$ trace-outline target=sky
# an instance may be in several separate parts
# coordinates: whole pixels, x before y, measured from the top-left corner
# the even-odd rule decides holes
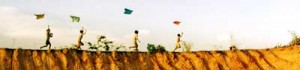
[[[79,35],[79,31],[83,25],[88,30],[82,41],[85,42],[95,42],[98,35],[106,35],[108,39],[114,41],[116,45],[132,46],[134,30],[140,30],[139,38],[141,41],[139,49],[142,51],[147,51],[146,47],[148,43],[164,45],[167,50],[173,50],[175,47],[176,37],[177,33],[184,33],[182,40],[192,43],[192,50],[196,51],[203,50],[228,50],[230,45],[231,35],[233,36],[233,40],[239,49],[258,49],[271,48],[277,45],[283,44],[288,44],[292,37],[289,31],[300,32],[300,19],[300,1],[296,0],[196,0],[192,1],[184,0],[0,0],[0,48],[14,48],[37,49],[45,43],[45,30],[49,24],[53,34],[51,41],[53,48],[63,48],[72,44],[76,44]],[[75,15],[80,17],[81,19],[79,23],[75,23],[71,22],[70,15]],[[38,13],[45,13],[45,18],[41,20],[36,20],[34,14]],[[132,15],[127,15],[123,14],[125,7],[133,10]],[[181,25],[177,26],[171,23],[176,20],[181,21]],[[87,49],[89,46],[83,46],[82,49]]]

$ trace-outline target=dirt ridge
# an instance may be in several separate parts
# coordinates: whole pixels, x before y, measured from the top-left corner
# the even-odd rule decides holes
[[[146,70],[144,69],[151,70],[210,70],[255,70],[259,69],[268,70],[296,70],[300,68],[300,46],[292,46],[290,47],[285,47],[268,49],[250,50],[238,50],[230,51],[232,50],[222,51],[207,51],[185,52],[175,52],[153,53],[153,54],[145,52],[108,52],[92,51],[74,50],[70,49],[54,50],[41,50],[19,49],[12,49],[0,48],[0,70],[104,70]]]

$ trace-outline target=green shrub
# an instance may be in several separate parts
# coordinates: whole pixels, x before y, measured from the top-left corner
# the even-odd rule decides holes
[[[158,45],[156,49],[157,49],[157,52],[165,52],[166,50],[164,46],[160,45]]]
[[[154,44],[147,44],[147,50],[151,53],[152,53],[156,52],[156,48]]]
[[[191,42],[185,42],[187,41],[183,42],[183,47],[184,45],[183,51],[186,52],[190,52],[193,45]]]
[[[93,49],[97,50],[101,48],[102,48],[106,51],[107,51],[111,50],[113,42],[114,41],[108,41],[110,40],[106,39],[106,36],[102,35],[97,38],[98,39],[96,43],[87,42],[89,43],[86,43],[90,46],[89,49],[93,50]]]
[[[291,43],[290,41],[289,46],[298,45],[300,45],[300,37],[294,32],[290,32],[292,36],[293,37]]]
[[[167,51],[164,46],[160,45],[156,46],[153,44],[149,44],[147,45],[147,49],[150,53],[161,52],[166,52]]]

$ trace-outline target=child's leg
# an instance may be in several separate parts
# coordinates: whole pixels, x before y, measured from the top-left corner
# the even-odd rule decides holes
[[[78,49],[81,49],[81,46],[85,45],[81,42],[80,42],[78,46]]]
[[[138,51],[138,49],[136,48],[133,50]]]
[[[83,46],[85,44],[82,42],[79,43]]]
[[[81,44],[81,42],[78,42],[76,46],[78,50],[80,48]]]
[[[47,40],[45,44],[45,45],[40,47],[40,49],[41,49],[48,46],[49,42]]]
[[[43,46],[41,46],[40,49],[44,48],[45,47],[47,46],[45,45]]]
[[[51,43],[47,44],[49,45],[49,49],[51,49]]]
[[[135,51],[138,51],[138,45],[135,46]]]
[[[135,46],[130,46],[132,47],[128,47],[131,48],[135,48]]]
[[[175,52],[179,47],[180,49],[180,44],[178,43],[177,42],[174,50]]]
[[[137,48],[138,46],[138,44],[136,42],[133,47],[132,45],[130,48]]]
[[[181,45],[177,44],[174,50],[175,51],[181,47],[179,46]]]
[[[175,47],[175,50],[174,48],[173,52],[177,50],[177,47]]]

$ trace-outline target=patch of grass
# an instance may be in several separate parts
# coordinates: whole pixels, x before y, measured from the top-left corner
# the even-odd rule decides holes
[[[193,43],[189,42],[183,42],[183,47],[184,45],[183,51],[186,52],[190,52],[192,48],[191,48],[193,45]]]

